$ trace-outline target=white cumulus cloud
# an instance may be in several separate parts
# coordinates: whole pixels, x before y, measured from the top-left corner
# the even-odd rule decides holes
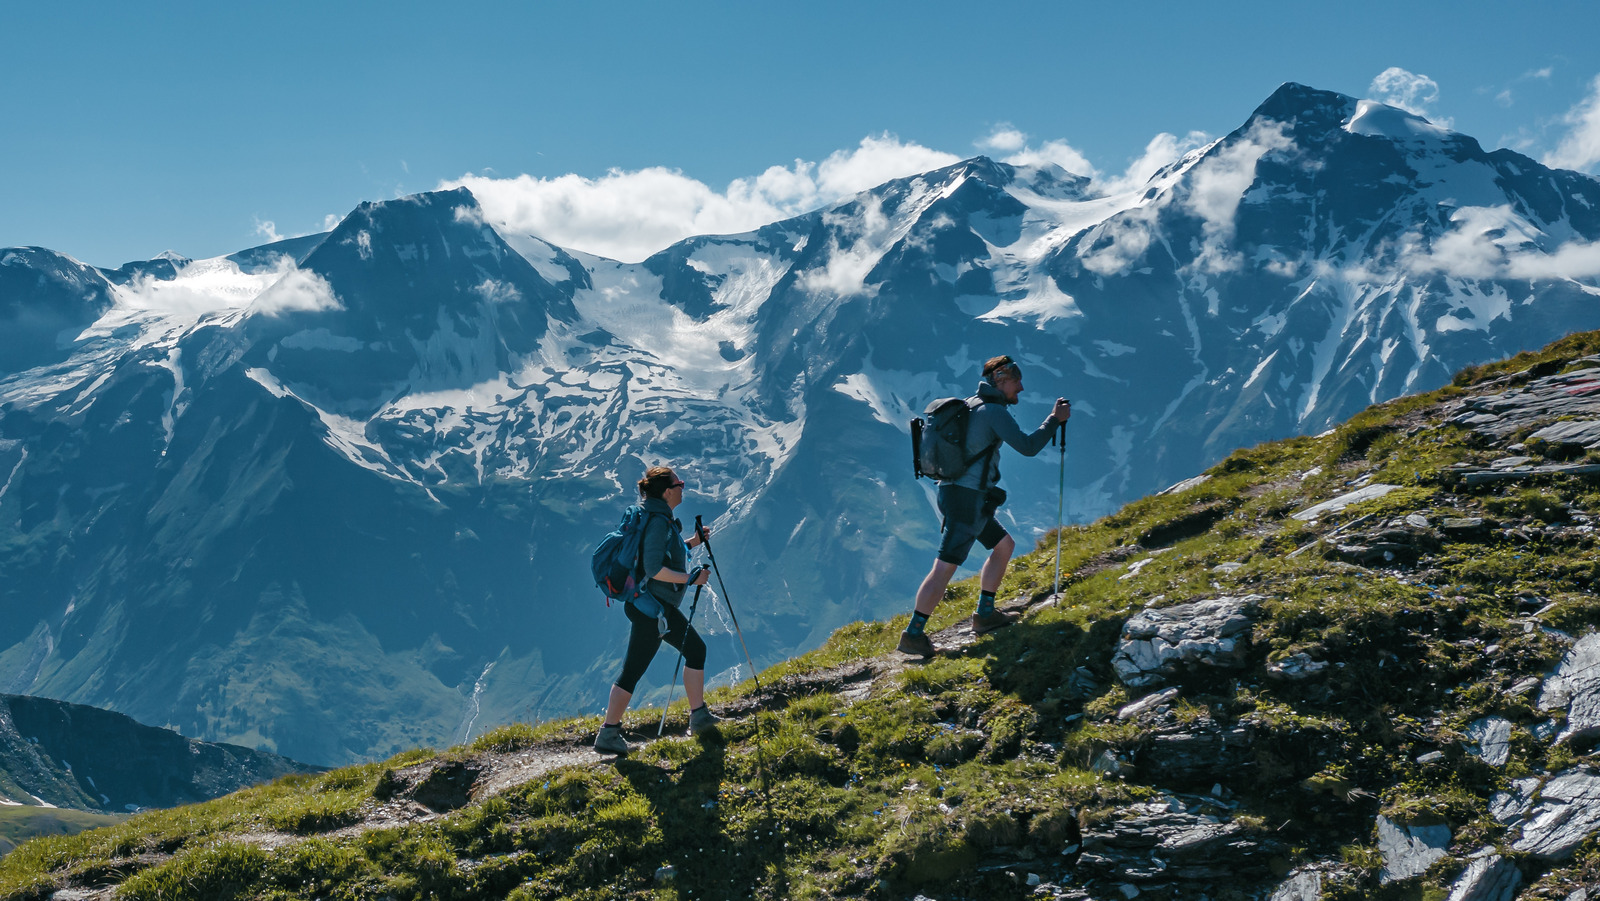
[[[1424,117],[1428,117],[1428,106],[1439,99],[1439,86],[1434,80],[1425,75],[1416,74],[1399,67],[1389,67],[1376,76],[1369,87],[1374,99]]]
[[[534,235],[557,245],[632,263],[693,235],[738,233],[806,212],[883,183],[957,162],[961,157],[886,135],[864,138],[855,149],[836,151],[821,162],[797,160],[790,166],[773,166],[757,176],[736,179],[721,192],[679,171],[658,167],[632,171],[614,169],[597,179],[571,174],[547,178],[522,175],[511,179],[472,174],[440,184],[440,189],[465,186],[478,198],[487,222],[499,229]]]
[[[1587,95],[1564,115],[1561,120],[1567,130],[1554,150],[1545,155],[1542,161],[1548,166],[1586,171],[1600,161],[1600,76],[1596,76]]]

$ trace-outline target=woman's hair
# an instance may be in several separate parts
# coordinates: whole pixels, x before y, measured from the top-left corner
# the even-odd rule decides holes
[[[1020,378],[1020,366],[1008,355],[1001,355],[988,359],[983,368],[983,376],[993,385],[1001,375],[1010,375],[1016,378]]]
[[[667,490],[679,481],[674,471],[669,466],[659,465],[648,468],[643,478],[637,483],[639,492],[644,496],[650,498],[661,498]]]

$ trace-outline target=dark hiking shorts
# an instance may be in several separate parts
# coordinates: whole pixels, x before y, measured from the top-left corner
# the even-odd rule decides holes
[[[937,502],[943,521],[943,533],[939,547],[938,560],[960,566],[965,561],[975,541],[991,551],[1009,533],[994,519],[994,513],[1005,500],[1005,493],[998,488],[990,489],[988,493],[957,485],[940,485],[937,494]]]

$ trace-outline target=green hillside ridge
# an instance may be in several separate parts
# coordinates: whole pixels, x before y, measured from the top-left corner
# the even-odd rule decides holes
[[[1132,885],[1140,898],[1264,899],[1292,873],[1317,873],[1325,899],[1442,899],[1479,849],[1491,846],[1518,868],[1521,898],[1559,898],[1600,882],[1600,841],[1594,835],[1554,857],[1516,851],[1489,799],[1519,779],[1600,765],[1591,740],[1553,741],[1537,725],[1565,714],[1538,710],[1526,680],[1550,674],[1575,638],[1600,627],[1600,561],[1589,522],[1600,524],[1600,454],[1569,443],[1529,440],[1530,427],[1494,439],[1449,421],[1463,398],[1492,395],[1546,376],[1600,367],[1600,331],[1461,373],[1449,388],[1372,407],[1329,434],[1240,450],[1182,489],[1144,498],[1095,523],[1062,530],[1060,594],[1052,592],[1057,536],[1015,561],[1000,596],[1025,615],[1019,624],[975,640],[963,623],[978,593],[975,579],[953,587],[929,628],[944,654],[925,663],[892,652],[905,618],[843,627],[823,647],[710,696],[725,721],[719,740],[654,739],[661,709],[631,711],[623,725],[639,749],[615,762],[589,751],[596,718],[507,726],[464,746],[281,780],[202,804],[140,814],[107,829],[30,841],[0,861],[0,897],[44,900],[60,888],[131,899],[330,898],[545,899],[1124,898]],[[1195,600],[1257,596],[1240,667],[1201,667],[1144,689],[1120,685],[1110,658],[1130,616]],[[1448,851],[1416,874],[1384,883],[1375,823],[1380,815],[1403,825],[1447,827]],[[1469,752],[1468,725],[1491,713],[1512,723],[1509,759],[1498,768]],[[1135,833],[1166,816],[1200,838],[1156,855]],[[1290,515],[1368,484],[1399,488],[1307,522]],[[1515,445],[1528,464],[1508,477],[1488,467]],[[682,701],[669,711],[668,734],[682,735],[687,717]],[[1144,868],[1106,864],[1125,850]],[[1281,674],[1297,666],[1322,667],[1300,679]],[[1408,514],[1430,523],[1406,530]]]

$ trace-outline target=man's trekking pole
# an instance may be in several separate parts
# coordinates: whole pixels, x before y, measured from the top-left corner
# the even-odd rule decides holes
[[[680,669],[684,658],[684,652],[680,646],[671,683],[669,687],[669,696],[664,706],[660,725],[658,729],[658,737],[664,734],[664,728],[668,711],[672,702],[679,676]],[[687,622],[691,627],[703,585],[697,585],[691,604],[691,609]],[[688,628],[686,625],[685,634],[685,639],[687,638]]]
[[[1061,588],[1060,568],[1064,503],[1065,475],[1065,422],[1060,422],[1052,436],[1052,443],[1059,445],[1059,454],[1060,464],[1059,468],[1058,501],[1057,536],[1055,562],[1055,571],[1053,593],[1059,595]]]

